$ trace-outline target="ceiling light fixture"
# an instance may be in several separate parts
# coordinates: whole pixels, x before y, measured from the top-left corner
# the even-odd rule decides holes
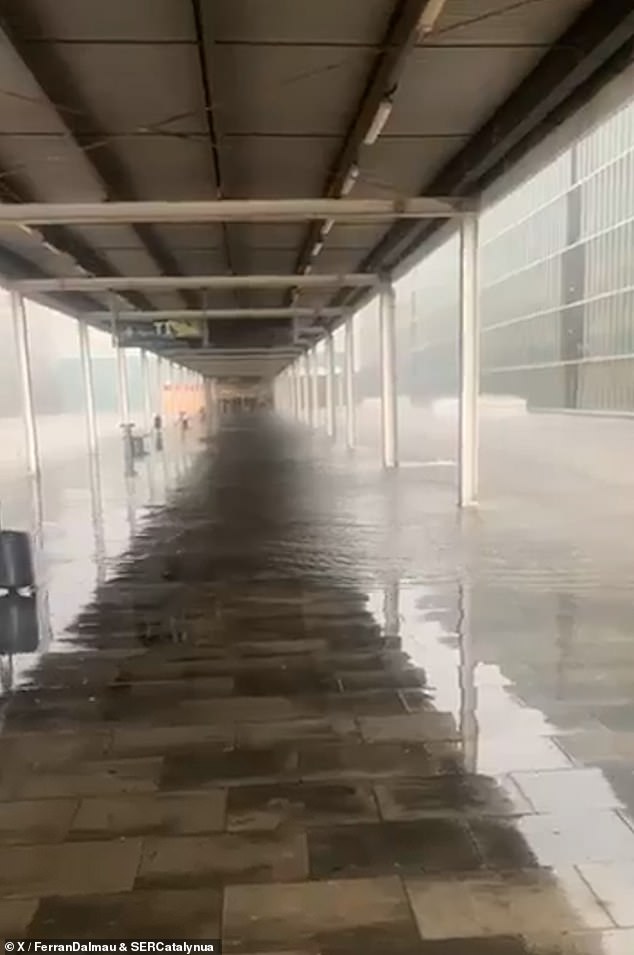
[[[348,195],[353,189],[355,184],[359,178],[360,172],[358,164],[354,163],[351,167],[347,175],[341,188],[341,195],[344,196]]]
[[[380,103],[374,118],[365,136],[364,141],[364,145],[374,145],[377,141],[383,130],[391,114],[393,107],[393,97],[390,95],[383,98]]]
[[[317,257],[322,250],[324,246],[323,240],[319,240],[314,246],[311,254],[313,258]]]
[[[428,0],[428,1],[419,21],[418,28],[420,36],[426,36],[434,30],[436,23],[441,14],[446,3],[446,0]]]
[[[324,221],[321,230],[321,235],[322,239],[326,237],[330,233],[333,228],[335,223],[333,219],[329,219]]]

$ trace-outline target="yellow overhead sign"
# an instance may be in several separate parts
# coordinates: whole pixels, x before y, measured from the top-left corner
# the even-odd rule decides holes
[[[197,338],[201,336],[201,329],[199,324],[193,322],[181,321],[169,321],[155,324],[158,334],[166,337],[180,339],[185,339]]]

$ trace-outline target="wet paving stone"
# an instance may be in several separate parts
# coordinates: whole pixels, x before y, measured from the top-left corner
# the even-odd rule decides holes
[[[224,749],[227,746],[232,747],[235,737],[235,730],[232,725],[224,726],[220,724],[197,725],[142,727],[120,727],[113,730],[110,752],[113,757],[160,756],[176,753],[180,750],[190,748],[194,745],[214,744]]]
[[[78,803],[77,799],[48,799],[44,800],[23,800],[16,802],[0,802],[0,843],[11,844],[41,844],[61,842],[66,836],[77,811]]]
[[[414,741],[455,740],[460,739],[460,734],[452,714],[433,711],[429,711],[413,715],[374,717],[359,717],[359,725],[362,737],[369,742],[394,741]]]
[[[304,882],[293,884],[230,886],[225,892],[223,919],[224,940],[229,951],[250,950],[254,952],[278,946],[281,952],[311,940],[315,942],[326,925],[329,933],[365,929],[383,934],[392,931],[395,935],[411,932],[414,925],[406,897],[400,879],[393,877],[322,882]]]
[[[202,793],[174,794],[159,794],[131,796],[111,796],[103,798],[82,799],[73,819],[70,837],[74,839],[105,839],[139,835],[181,835],[222,831],[225,827],[226,792],[220,790],[216,791],[210,790]]]
[[[454,754],[440,750],[434,754],[431,744],[387,742],[380,743],[330,742],[320,743],[314,742],[298,747],[299,759],[298,770],[302,778],[321,779],[331,777],[345,779],[363,778],[380,780],[385,777],[407,777],[411,779],[439,774],[456,773],[457,765]]]
[[[87,842],[79,844],[68,843],[46,846],[7,846],[0,848],[0,892],[4,898],[34,898],[57,895],[64,896],[126,891],[132,889],[141,858],[141,841],[137,839],[114,842]]]
[[[24,938],[27,934],[27,930],[35,915],[38,905],[37,899],[1,899],[0,904],[0,932],[3,938],[7,939],[14,938]]]
[[[325,718],[287,720],[262,723],[237,723],[235,731],[237,744],[244,747],[270,746],[275,744],[294,741],[299,744],[313,740],[336,742],[341,739],[360,741],[360,733],[357,724],[353,718],[342,716],[323,717]]]
[[[142,859],[136,882],[137,888],[179,888],[225,884],[298,881],[306,878],[308,873],[308,856],[305,836],[298,833],[226,833],[213,836],[173,838],[149,838],[145,840]]]
[[[165,757],[161,785],[162,790],[186,790],[232,784],[246,785],[273,780],[294,773],[297,768],[297,753],[293,748],[286,746],[247,749],[239,748],[227,750],[214,746],[201,745],[175,756]]]
[[[407,891],[423,939],[446,939],[534,934],[538,926],[541,933],[555,935],[586,929],[611,929],[611,920],[581,876],[571,868],[554,872],[538,869],[531,872],[507,872],[502,875],[450,880],[405,878]]]
[[[427,872],[443,873],[479,869],[482,864],[482,859],[470,836],[469,830],[457,820],[434,819],[412,822],[385,823],[380,825],[359,824],[311,830],[308,835],[311,876],[318,879],[357,878],[372,875]]]
[[[382,817],[388,821],[422,818],[432,815],[477,814],[500,816],[516,816],[533,812],[533,807],[521,794],[511,779],[500,779],[459,773],[450,773],[413,780],[380,782],[374,786]]]
[[[144,939],[153,938],[176,939],[180,938],[207,939],[220,937],[221,892],[216,889],[208,887],[203,889],[140,891],[109,895],[97,895],[78,898],[48,898],[41,901],[29,930],[31,938],[54,939]]]
[[[425,586],[402,584],[397,619],[382,625],[387,593],[394,595],[388,558],[404,562],[410,536],[456,533],[454,514],[429,513],[418,484],[399,484],[422,524],[402,522],[394,554],[377,533],[389,489],[362,469],[351,484],[369,495],[366,525],[348,508],[349,461],[328,465],[297,450],[296,435],[277,436],[260,420],[257,428],[226,432],[167,506],[154,510],[69,633],[32,668],[27,685],[8,700],[5,730],[0,736],[0,930],[19,938],[223,937],[224,951],[244,955],[632,955],[634,830],[626,807],[634,802],[629,632],[603,639],[602,619],[576,634],[575,653],[555,664],[546,616],[507,637],[507,620],[519,593],[499,585],[475,594],[470,633],[455,593],[460,584],[449,547],[440,563],[435,543],[417,564],[416,579],[428,574]],[[608,645],[619,654],[613,684],[592,679],[594,661],[607,659]],[[501,632],[509,659],[500,664]],[[366,559],[375,548],[381,561]]]
[[[156,791],[163,768],[163,761],[159,756],[146,758],[92,761],[60,767],[55,771],[32,772],[16,780],[8,789],[13,790],[15,798],[35,799],[115,793],[148,792]]]
[[[305,827],[366,821],[379,821],[377,805],[370,786],[325,784],[317,785],[303,784],[252,786],[229,790],[227,813],[229,830],[271,830],[290,823],[297,823]]]

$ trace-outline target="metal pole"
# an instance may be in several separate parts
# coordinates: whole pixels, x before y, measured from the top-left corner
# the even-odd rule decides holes
[[[159,354],[156,359],[156,413],[162,416],[163,412],[162,406],[163,404],[163,358]]]
[[[97,431],[91,356],[90,350],[89,329],[85,321],[77,320],[81,363],[85,398],[86,422],[89,454],[92,460],[98,457],[98,435]]]
[[[459,347],[460,388],[459,401],[459,450],[458,454],[459,506],[466,507],[476,505],[478,490],[478,407],[480,366],[479,355],[480,336],[479,319],[478,263],[478,218],[474,215],[463,220],[461,224],[460,273],[460,314]]]
[[[126,350],[117,342],[116,349],[118,381],[119,408],[122,426],[131,424],[131,417],[130,413]]]
[[[312,348],[309,353],[311,404],[312,408],[312,423],[314,428],[318,429],[320,425],[319,376],[319,370],[317,348]]]
[[[301,421],[302,415],[302,397],[300,375],[299,361],[296,361],[293,366],[294,374],[295,407],[295,416],[298,421]]]
[[[392,469],[398,467],[398,422],[396,376],[396,340],[395,317],[395,293],[391,281],[385,281],[381,287],[379,303],[380,307],[380,350],[381,372],[381,402],[383,461],[385,468]]]
[[[105,579],[105,544],[103,522],[103,509],[98,447],[98,437],[90,345],[90,330],[85,321],[77,320],[85,402],[87,437],[88,441],[92,515],[95,544],[95,557],[97,572],[97,583],[101,584]]]
[[[356,415],[354,387],[354,351],[353,318],[349,317],[346,321],[344,329],[345,338],[344,367],[345,405],[346,437],[346,448],[351,451],[356,445]]]
[[[28,473],[31,478],[38,482],[40,477],[40,465],[39,448],[34,407],[27,320],[24,299],[20,293],[13,291],[11,295],[11,306],[13,318],[19,370],[26,444]]]
[[[150,430],[152,423],[152,394],[150,377],[149,372],[149,366],[148,355],[145,349],[142,349],[140,358],[141,364],[141,373],[143,393],[144,411],[144,424],[146,432]]]
[[[313,424],[313,411],[311,399],[310,372],[311,372],[309,355],[306,351],[303,356],[303,371],[302,388],[304,411],[304,421],[311,428]]]
[[[335,394],[335,360],[334,337],[331,331],[326,338],[326,428],[328,437],[334,439],[336,434],[336,417]]]

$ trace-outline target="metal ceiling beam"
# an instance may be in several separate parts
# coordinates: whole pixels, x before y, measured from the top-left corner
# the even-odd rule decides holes
[[[361,147],[383,99],[394,92],[398,84],[408,56],[419,38],[422,18],[429,0],[397,0],[385,34],[379,46],[379,52],[371,69],[352,121],[346,133],[341,147],[327,176],[323,191],[324,195],[331,197],[340,195],[353,164],[357,162]],[[320,240],[321,222],[315,221],[310,226],[297,258],[296,271],[301,271],[310,263],[312,250]]]
[[[104,146],[102,136],[86,132],[88,128],[96,129],[100,125],[91,116],[90,111],[78,91],[65,64],[59,56],[55,44],[30,44],[23,41],[21,33],[27,36],[46,35],[27,3],[21,3],[12,19],[14,23],[19,20],[21,34],[4,23],[0,29],[0,36],[11,48],[23,67],[40,89],[43,100],[65,129],[69,141],[75,145],[84,162],[89,166],[108,199],[133,196],[134,191],[125,167],[112,150]],[[177,261],[151,230],[136,225],[132,227],[145,251],[155,263],[159,271],[174,272],[179,270]],[[63,113],[58,106],[59,102],[64,104]],[[187,298],[188,305],[198,304]]]
[[[437,197],[388,199],[298,199],[167,201],[50,203],[29,203],[0,206],[0,223],[8,222],[32,225],[81,225],[147,223],[256,222],[295,222],[317,218],[324,218],[347,222],[370,223],[402,218],[437,218],[444,219],[459,217],[472,211],[474,207],[468,200]]]
[[[343,313],[342,309],[332,308],[324,309],[298,308],[255,308],[215,309],[211,308],[206,310],[168,310],[146,311],[117,311],[117,320],[121,322],[148,322],[157,323],[170,321],[197,322],[231,319],[254,319],[335,318],[340,317]],[[101,321],[109,321],[112,313],[101,311],[89,313],[85,316],[88,320]]]
[[[261,289],[282,289],[290,287],[305,288],[342,288],[346,287],[367,288],[379,285],[379,276],[366,273],[352,273],[339,275],[325,274],[302,275],[185,276],[109,277],[108,276],[25,280],[12,283],[13,288],[26,294],[38,292],[71,291],[93,292],[138,289],[168,291],[176,288],[195,289],[229,289],[238,288]]]
[[[201,84],[203,95],[206,123],[217,198],[222,199],[224,195],[224,178],[221,148],[221,136],[214,104],[211,63],[208,49],[213,43],[205,18],[201,0],[191,0],[192,13]],[[226,222],[222,224],[226,264],[229,271],[234,274],[238,271],[236,254],[232,237]]]
[[[47,243],[52,249],[69,258],[69,265],[75,264],[88,273],[94,272],[107,275],[114,271],[107,260],[98,254],[71,231],[58,226],[42,226],[35,230],[25,227],[26,232],[32,231],[34,244]],[[2,248],[0,256],[0,274],[9,279],[19,279],[28,275],[45,278],[46,273],[32,262],[8,249]],[[0,203],[6,206],[28,202],[30,198],[6,172],[0,170]],[[129,303],[145,309],[150,304],[146,298],[139,294],[130,294]],[[89,309],[95,308],[95,300],[86,298],[85,303]],[[69,308],[68,300],[61,297],[60,303],[65,311]],[[76,300],[72,307],[77,308]],[[3,34],[0,28],[0,39]]]
[[[585,102],[590,99],[605,82],[634,60],[634,10],[631,0],[595,0],[558,39],[536,66],[456,156],[443,167],[433,179],[422,184],[422,194],[474,195],[490,184]],[[397,223],[363,262],[362,268],[393,268],[413,254],[436,230],[435,225]]]

